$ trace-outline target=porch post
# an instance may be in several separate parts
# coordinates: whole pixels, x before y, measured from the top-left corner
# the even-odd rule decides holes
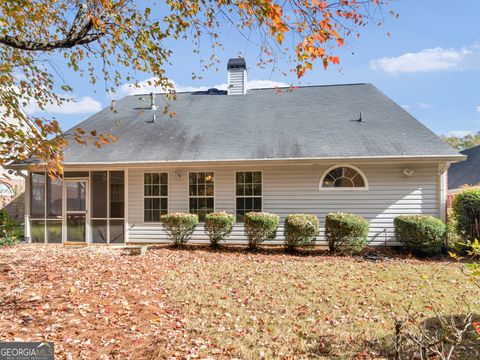
[[[127,167],[124,172],[124,187],[125,185],[124,192],[124,244],[128,243],[129,239],[128,237],[129,233],[129,221],[128,217],[129,213],[129,170]]]
[[[25,182],[24,201],[24,237],[30,244],[31,240],[31,233],[29,217],[30,215],[30,201],[31,195],[30,193],[31,191],[30,174],[31,173],[27,172],[27,176],[24,177]]]

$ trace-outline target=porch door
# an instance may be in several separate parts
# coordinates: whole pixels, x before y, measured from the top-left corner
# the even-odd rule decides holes
[[[86,240],[88,217],[87,195],[88,189],[88,180],[84,179],[65,179],[65,195],[64,193],[65,204],[64,225],[65,223],[64,242],[85,242]]]

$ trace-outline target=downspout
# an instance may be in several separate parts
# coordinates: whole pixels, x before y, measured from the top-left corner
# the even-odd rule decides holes
[[[440,163],[438,167],[438,199],[439,213],[438,211],[439,216],[442,221],[446,222],[447,218],[447,193],[448,189],[447,178],[447,172],[450,166],[451,162],[446,162],[444,163]]]

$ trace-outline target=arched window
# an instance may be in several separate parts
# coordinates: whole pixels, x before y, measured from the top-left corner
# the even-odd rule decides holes
[[[367,189],[368,187],[367,179],[363,174],[360,169],[349,165],[345,166],[335,166],[328,169],[322,177],[320,184],[320,188],[333,189],[345,188],[358,189]]]
[[[0,196],[14,196],[14,192],[12,188],[9,184],[3,183],[0,182]]]

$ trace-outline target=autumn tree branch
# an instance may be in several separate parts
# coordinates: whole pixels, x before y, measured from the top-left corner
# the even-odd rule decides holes
[[[17,36],[12,36],[7,34],[0,36],[0,44],[17,49],[29,51],[49,51],[57,49],[68,49],[79,45],[83,45],[94,42],[106,35],[106,31],[99,31],[95,28],[93,20],[88,11],[88,6],[80,5],[71,26],[65,38],[61,39],[40,41],[28,40],[22,39]],[[109,16],[105,13],[99,18],[104,20]]]

